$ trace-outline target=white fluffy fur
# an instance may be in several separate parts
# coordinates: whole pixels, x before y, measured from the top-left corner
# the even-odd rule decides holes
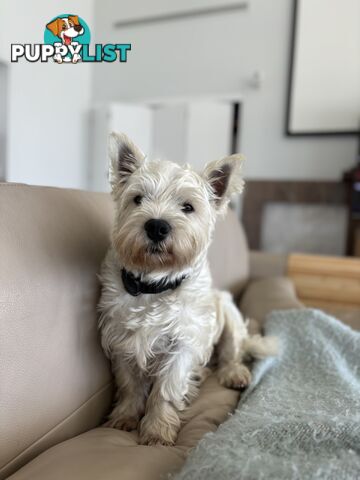
[[[219,382],[230,388],[244,388],[252,379],[249,371],[242,361],[247,352],[256,357],[274,353],[273,345],[261,337],[249,337],[246,324],[228,293],[213,290],[206,256],[217,215],[225,210],[231,194],[242,190],[243,184],[240,173],[242,158],[237,154],[207,165],[203,173],[199,175],[188,166],[181,167],[174,163],[157,160],[147,160],[141,151],[124,135],[112,134],[109,141],[110,169],[110,180],[116,210],[111,246],[102,267],[101,278],[103,287],[100,305],[100,324],[103,348],[111,360],[117,387],[116,403],[108,422],[109,426],[130,430],[139,427],[140,441],[145,444],[174,444],[180,426],[179,411],[183,410],[194,395],[199,381],[205,374],[205,367],[216,350]],[[129,295],[124,288],[121,277],[122,267],[141,277],[145,281],[158,280],[165,277],[172,280],[187,275],[178,289],[165,291],[159,294],[142,294],[136,297]],[[172,226],[171,232],[156,253],[152,252],[144,228],[145,221],[153,218],[162,218]],[[190,203],[195,209],[188,214],[182,210],[184,203]],[[141,204],[133,202],[136,196],[142,196]]]

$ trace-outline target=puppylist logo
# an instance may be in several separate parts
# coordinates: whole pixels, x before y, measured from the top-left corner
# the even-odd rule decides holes
[[[11,62],[17,62],[21,59],[30,62],[44,62],[53,61],[59,64],[67,63],[74,64],[81,62],[127,62],[127,57],[128,53],[131,49],[131,44],[96,44],[94,50],[90,52],[90,29],[84,20],[77,15],[69,14],[62,14],[52,19],[46,26],[44,33],[44,44],[11,44]]]

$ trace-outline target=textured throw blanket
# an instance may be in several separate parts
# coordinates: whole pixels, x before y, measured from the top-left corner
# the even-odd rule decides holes
[[[360,478],[360,335],[335,319],[319,311],[310,309],[274,312],[267,318],[266,333],[280,337],[281,353],[277,359],[269,359],[256,363],[253,370],[254,378],[251,386],[242,397],[234,414],[214,433],[207,434],[192,452],[180,473],[175,476],[176,480],[203,480],[311,479],[355,480]]]

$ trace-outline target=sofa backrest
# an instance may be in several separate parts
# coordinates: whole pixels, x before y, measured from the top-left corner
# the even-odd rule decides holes
[[[61,189],[8,184],[0,184],[0,431],[0,479],[5,477],[49,446],[98,425],[110,405],[111,397],[111,374],[98,340],[96,310],[99,288],[96,274],[108,245],[112,213],[111,201],[108,195]]]
[[[4,478],[41,452],[52,445],[98,425],[109,408],[112,394],[110,369],[101,349],[97,328],[96,304],[99,296],[98,271],[108,245],[113,211],[110,195],[62,189],[11,184],[0,184],[0,449],[0,478]],[[247,247],[243,232],[235,215],[232,211],[217,227],[210,253],[210,264],[216,286],[238,291],[247,279],[248,265]]]
[[[247,242],[243,228],[236,214],[233,210],[229,210],[225,218],[219,219],[216,225],[213,241],[210,248],[208,257],[214,285],[217,288],[228,290],[236,296],[240,294],[249,279],[249,254]]]

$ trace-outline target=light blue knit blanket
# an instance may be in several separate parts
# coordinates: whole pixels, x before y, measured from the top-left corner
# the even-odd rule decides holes
[[[360,479],[360,333],[354,331],[337,320],[319,311],[307,309],[274,312],[268,316],[265,329],[267,334],[279,336],[281,344],[281,352],[278,358],[264,360],[255,364],[253,372],[254,376],[252,384],[242,397],[234,414],[214,433],[207,434],[191,453],[182,470],[175,476],[175,480],[248,480],[269,479],[284,480],[297,479],[301,480],[312,479],[350,480]]]

